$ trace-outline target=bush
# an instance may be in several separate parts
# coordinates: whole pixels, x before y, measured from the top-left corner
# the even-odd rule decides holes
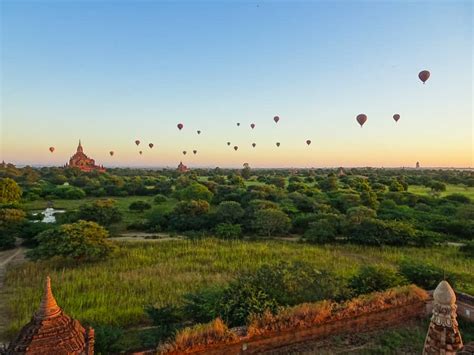
[[[215,213],[217,221],[227,223],[236,223],[241,220],[244,215],[244,211],[239,203],[234,201],[222,201],[218,206]]]
[[[133,211],[142,212],[145,210],[151,209],[151,205],[148,202],[144,201],[133,201],[129,206],[129,210]]]
[[[366,265],[368,266],[363,266],[359,269],[358,273],[349,280],[349,287],[352,291],[353,295],[357,296],[362,294],[366,294],[377,291],[383,291],[389,288],[395,287],[406,283],[406,280],[395,272],[392,269],[380,266],[374,266]]]
[[[317,221],[310,224],[310,228],[304,233],[304,239],[311,243],[319,244],[323,244],[333,242],[336,240],[337,230],[333,223],[327,219],[321,219]]]
[[[388,245],[401,246],[416,243],[416,231],[410,224],[396,221],[384,221],[376,219],[368,219],[363,221],[359,224],[353,224],[348,227],[348,240],[354,243],[366,245],[377,245],[375,246]]]
[[[459,193],[453,193],[455,194],[450,194],[444,197],[444,198],[448,200],[457,202],[465,204],[469,204],[471,201],[469,197]]]
[[[445,279],[450,283],[452,287],[455,287],[455,279],[452,274],[448,274],[442,269],[434,265],[413,260],[403,260],[399,265],[399,270],[400,274],[406,278],[410,283],[413,283],[427,290],[431,290],[435,289],[440,282]]]
[[[115,205],[116,201],[109,199],[101,199],[103,200],[98,200],[91,204],[87,204],[80,206],[78,211],[73,218],[74,221],[81,220],[92,221],[104,226],[108,226],[114,223],[121,221],[122,215],[118,208]]]
[[[120,352],[122,349],[117,344],[119,340],[123,337],[124,331],[120,328],[112,326],[104,325],[95,325],[94,328],[95,333],[95,337],[94,350],[99,354],[107,354],[113,352]]]
[[[161,194],[159,194],[154,197],[154,203],[159,204],[166,202],[168,200],[167,197]]]
[[[239,224],[221,223],[222,224],[218,224],[215,228],[215,233],[217,237],[224,239],[236,239],[241,238],[242,234],[242,232],[241,225]]]
[[[108,236],[107,230],[94,222],[80,221],[76,223],[63,225],[57,228],[47,230],[39,234],[35,239],[39,245],[35,248],[26,254],[34,260],[43,259],[48,259],[55,256],[60,256],[73,259],[77,261],[89,261],[102,259],[111,253],[115,248],[113,244],[107,240]]]
[[[466,242],[463,246],[461,246],[459,250],[466,256],[472,258],[474,258],[474,241],[468,241],[470,242]]]
[[[145,307],[145,312],[149,316],[153,323],[157,328],[158,336],[163,339],[164,339],[172,335],[177,329],[181,328],[184,322],[184,318],[182,313],[180,309],[175,306],[169,305],[163,306],[165,307],[156,308],[150,305]]]

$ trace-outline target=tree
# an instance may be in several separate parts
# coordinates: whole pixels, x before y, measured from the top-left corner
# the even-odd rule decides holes
[[[368,219],[375,218],[376,216],[376,212],[370,208],[363,206],[359,206],[357,207],[353,207],[348,209],[347,212],[347,218],[349,223],[358,224],[360,224],[363,220]]]
[[[19,201],[21,197],[22,191],[18,184],[14,180],[10,178],[2,178],[0,181],[0,203],[4,204],[11,203],[15,203]]]
[[[18,228],[21,224],[25,222],[25,212],[19,209],[11,208],[0,208],[0,250],[13,248],[15,245],[15,237],[18,236]]]
[[[217,237],[224,239],[237,239],[241,237],[242,235],[242,230],[240,224],[220,223],[215,228],[215,233]]]
[[[446,184],[443,183],[439,181],[433,181],[430,183],[430,187],[432,191],[432,192],[436,193],[440,193],[441,192],[446,191]]]
[[[221,222],[230,223],[235,223],[239,221],[244,215],[244,211],[239,203],[234,201],[222,201],[218,206],[215,213],[217,221]]]
[[[361,267],[358,273],[349,280],[349,286],[352,290],[355,297],[361,294],[365,294],[377,291],[381,291],[404,284],[406,280],[391,269],[386,267],[366,265]]]
[[[145,210],[151,209],[151,205],[147,202],[145,201],[133,201],[129,206],[129,210],[138,212],[142,212]]]
[[[258,234],[270,236],[276,234],[283,234],[287,233],[291,226],[291,222],[289,217],[282,211],[277,209],[264,209],[256,212],[254,216],[253,227]]]
[[[389,191],[396,192],[400,192],[404,191],[404,187],[403,186],[397,179],[393,179],[389,187]]]
[[[331,242],[335,241],[337,234],[337,229],[335,225],[328,219],[319,219],[319,220],[310,224],[310,228],[304,233],[304,239],[311,243],[322,244]]]
[[[66,224],[54,229],[47,230],[41,233],[35,238],[39,245],[27,254],[32,260],[47,259],[56,256],[60,256],[73,259],[77,261],[89,261],[102,259],[110,254],[115,248],[113,244],[107,239],[109,234],[106,229],[94,222],[84,221],[80,221],[72,224]]]
[[[207,228],[209,225],[209,219],[208,217],[210,206],[208,202],[203,200],[193,200],[189,201],[180,201],[169,215],[169,226],[173,229],[179,231],[199,230]]]
[[[432,264],[416,260],[404,259],[399,263],[399,273],[411,283],[413,283],[427,290],[433,290],[443,280],[447,280],[454,288],[456,281],[454,275],[446,272],[441,268]]]
[[[115,200],[107,199],[96,200],[93,204],[88,204],[80,206],[76,216],[75,220],[84,220],[96,222],[104,226],[108,226],[114,223],[121,221],[122,215],[119,209],[114,205],[116,204]]]
[[[202,200],[210,202],[214,194],[205,186],[199,183],[194,182],[183,188],[176,191],[175,194],[178,199],[187,201],[194,200]]]

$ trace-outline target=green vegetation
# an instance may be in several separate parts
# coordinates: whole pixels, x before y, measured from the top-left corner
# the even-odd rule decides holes
[[[46,275],[51,275],[58,302],[73,316],[86,323],[127,327],[149,323],[143,307],[150,304],[159,307],[182,302],[182,296],[210,285],[225,285],[234,278],[236,270],[251,271],[268,264],[273,265],[280,261],[303,261],[319,269],[330,270],[340,277],[348,278],[356,274],[360,265],[382,265],[396,269],[399,262],[408,258],[434,264],[457,276],[458,290],[474,294],[474,261],[463,256],[456,247],[410,248],[387,247],[383,248],[339,245],[313,246],[287,242],[270,241],[264,242],[222,241],[206,239],[194,241],[173,241],[154,243],[134,243],[123,245],[113,258],[75,267],[71,265],[64,267],[64,263],[58,260],[29,262],[8,271],[5,282],[6,292],[10,296],[8,303],[11,313],[10,335],[27,322],[38,305],[42,290],[41,286]]]

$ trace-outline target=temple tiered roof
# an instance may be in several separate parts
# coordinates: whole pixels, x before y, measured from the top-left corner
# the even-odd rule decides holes
[[[58,305],[52,293],[50,278],[47,276],[43,296],[39,308],[28,324],[24,326],[16,338],[9,346],[6,353],[9,354],[37,354],[44,355],[48,354],[67,355],[92,355],[94,352],[94,331],[91,327],[86,331],[78,321],[68,316],[64,312]]]

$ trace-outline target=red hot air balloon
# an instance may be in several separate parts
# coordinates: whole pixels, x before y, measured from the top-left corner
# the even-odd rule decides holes
[[[193,150],[193,154],[197,154],[197,150]]]
[[[109,153],[111,157],[112,156],[114,155],[114,151],[110,151]]]
[[[280,142],[277,142],[276,145],[278,147],[280,147]]]
[[[274,123],[278,123],[279,119],[280,120],[279,116],[276,116],[272,119],[276,122]]]
[[[177,127],[179,130],[183,130],[181,129],[185,126],[181,123],[179,123],[178,125],[177,123]]]
[[[423,82],[424,85],[427,80],[428,80],[430,76],[430,72],[426,70],[421,71],[418,75],[419,79]]]
[[[139,154],[142,155],[144,153],[141,151],[139,151]]]
[[[200,130],[197,130],[197,133],[198,135],[202,133],[201,132]]]
[[[256,143],[252,143],[252,145],[255,149],[256,146]]]
[[[400,118],[400,115],[399,114],[395,114],[394,113],[393,118],[397,123]]]
[[[238,150],[238,146],[234,146],[234,150],[237,151]]]
[[[150,149],[154,147],[154,144],[153,143],[149,143],[149,145]]]
[[[135,140],[135,144],[138,146],[140,144],[140,140]]]
[[[187,154],[187,151],[184,151],[182,152],[184,156],[185,155]]]
[[[253,130],[255,128],[255,124],[253,123],[250,125]]]
[[[227,142],[227,145],[230,146],[231,144],[231,142]]]
[[[55,147],[51,147],[53,146],[49,147],[49,150],[52,154],[55,150]]]
[[[309,146],[311,144],[311,140],[306,140],[306,144]]]
[[[367,120],[367,116],[364,114],[359,114],[356,118],[357,122],[360,124],[361,128],[362,128],[362,127]]]

